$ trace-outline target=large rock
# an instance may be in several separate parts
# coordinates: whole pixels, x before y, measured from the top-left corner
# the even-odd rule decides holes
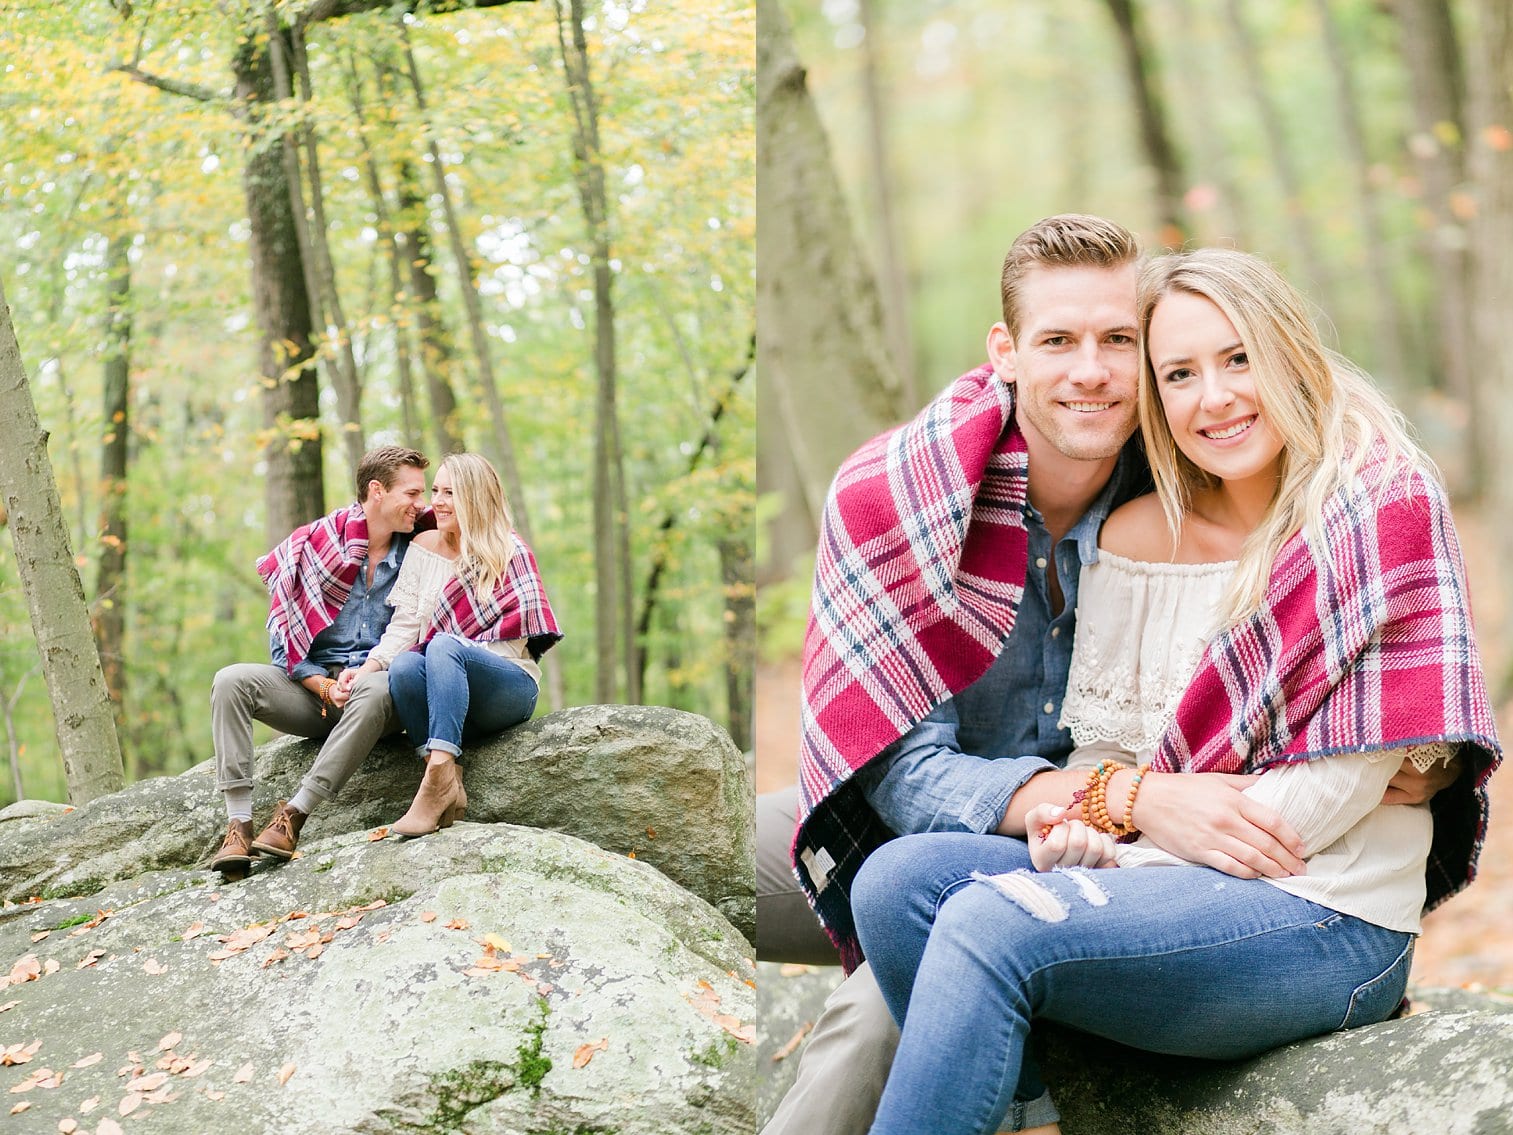
[[[424,840],[371,842],[363,833],[314,840],[299,860],[225,886],[211,872],[166,871],[115,884],[88,898],[7,907],[0,915],[0,964],[24,979],[0,990],[0,1047],[29,1061],[0,1069],[0,1100],[30,1107],[5,1119],[6,1131],[56,1133],[68,1117],[94,1133],[103,1117],[145,1130],[316,1133],[468,1132],[474,1134],[750,1135],[754,1059],[748,1035],[755,1008],[749,945],[721,915],[647,866],[558,833],[465,822]]]
[[[621,855],[634,855],[717,908],[748,938],[754,937],[754,795],[744,762],[726,733],[703,717],[659,707],[588,706],[548,714],[472,748],[466,758],[467,820],[513,823],[568,832]],[[0,897],[79,896],[146,870],[206,863],[225,830],[224,811],[214,787],[214,766],[207,762],[177,777],[148,779],[75,810],[0,814]],[[382,742],[335,799],[311,816],[304,839],[363,830],[390,823],[405,811],[419,783],[420,764],[399,741]],[[261,823],[278,800],[292,795],[318,749],[317,743],[287,737],[259,748],[256,767],[256,816]]]
[[[1185,1060],[1142,1053],[1068,1029],[1036,1027],[1042,1071],[1062,1113],[1062,1135],[1102,1135],[1120,1130],[1155,1135],[1509,1135],[1513,1132],[1513,997],[1434,989],[1412,991],[1413,1014],[1403,1019],[1296,1043],[1248,1061],[1225,1063]],[[796,1075],[801,1047],[774,1061],[817,1017],[840,978],[839,969],[758,965],[760,993],[757,1106],[759,1126],[768,1120]]]

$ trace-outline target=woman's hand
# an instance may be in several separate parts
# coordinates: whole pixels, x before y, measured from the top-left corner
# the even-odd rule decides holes
[[[1281,878],[1306,873],[1303,842],[1291,824],[1276,811],[1244,795],[1243,790],[1259,778],[1255,775],[1205,773],[1197,774],[1148,774],[1139,796],[1134,817],[1141,831],[1163,850],[1194,863],[1210,866],[1238,878]]]
[[[1078,866],[1096,868],[1115,866],[1115,842],[1111,836],[1090,827],[1064,807],[1041,803],[1027,813],[1028,841],[1032,862],[1037,871],[1045,872],[1057,867]]]

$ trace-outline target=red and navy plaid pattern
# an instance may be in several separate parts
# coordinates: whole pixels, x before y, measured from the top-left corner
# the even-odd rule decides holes
[[[269,630],[281,640],[286,652],[286,664],[290,673],[307,655],[313,638],[332,623],[349,597],[368,548],[368,526],[361,504],[354,503],[297,529],[257,562],[256,569],[270,592]]]
[[[1024,518],[1028,464],[1025,443],[1013,420],[1013,390],[985,365],[961,377],[909,423],[870,441],[844,463],[831,486],[822,521],[804,654],[799,823],[793,850],[796,874],[851,969],[858,960],[848,897],[851,880],[865,855],[891,835],[849,778],[943,702],[981,677],[993,663],[1014,624],[1025,581],[1029,543]]]
[[[507,641],[525,638],[532,658],[537,660],[562,637],[549,603],[532,550],[517,535],[513,537],[515,548],[504,574],[497,582],[491,593],[481,594],[469,583],[458,577],[451,579],[443,591],[436,608],[415,649],[422,649],[436,634],[449,633],[474,641]]]
[[[1261,610],[1217,636],[1211,643],[1152,762],[1163,771],[1246,772],[1338,753],[1377,751],[1436,741],[1458,743],[1467,769],[1457,782],[1433,798],[1434,837],[1427,870],[1428,910],[1470,883],[1485,835],[1488,811],[1486,781],[1502,757],[1473,630],[1461,553],[1443,489],[1425,474],[1385,466],[1379,459],[1326,504],[1323,547],[1317,557],[1299,533],[1278,552]]]

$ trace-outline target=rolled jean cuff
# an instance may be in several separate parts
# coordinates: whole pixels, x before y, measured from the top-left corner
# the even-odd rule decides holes
[[[433,751],[440,751],[445,752],[455,757],[460,756],[461,750],[459,746],[451,742],[432,737],[428,742],[426,748],[420,751],[426,753]]]
[[[1060,1114],[1047,1090],[1034,1099],[1027,1101],[1015,1100],[1011,1106],[1000,1130],[1018,1131],[1059,1122]]]
[[[222,780],[218,780],[216,786],[216,791],[223,793],[227,791],[242,788],[250,788],[254,786],[254,781],[249,777],[243,777],[234,779]]]

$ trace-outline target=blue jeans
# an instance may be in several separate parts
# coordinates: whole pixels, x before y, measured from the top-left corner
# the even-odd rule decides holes
[[[463,738],[495,733],[530,718],[539,693],[536,681],[519,665],[490,651],[480,644],[448,633],[431,638],[423,652],[408,651],[398,656],[390,666],[389,686],[396,713],[419,753],[437,750],[459,755]]]
[[[1025,843],[1003,836],[937,833],[902,837],[874,851],[858,874],[852,895],[860,939],[902,1036],[872,1135],[991,1133],[1041,1092],[1037,1071],[1025,1059],[1032,1020],[1050,1019],[1146,1051],[1226,1060],[1247,1057],[1297,1039],[1384,1020],[1397,1008],[1406,986],[1414,936],[1380,927],[1292,896],[1261,880],[1239,880],[1202,866],[1033,872]],[[998,883],[973,880],[973,872],[1003,877]]]

